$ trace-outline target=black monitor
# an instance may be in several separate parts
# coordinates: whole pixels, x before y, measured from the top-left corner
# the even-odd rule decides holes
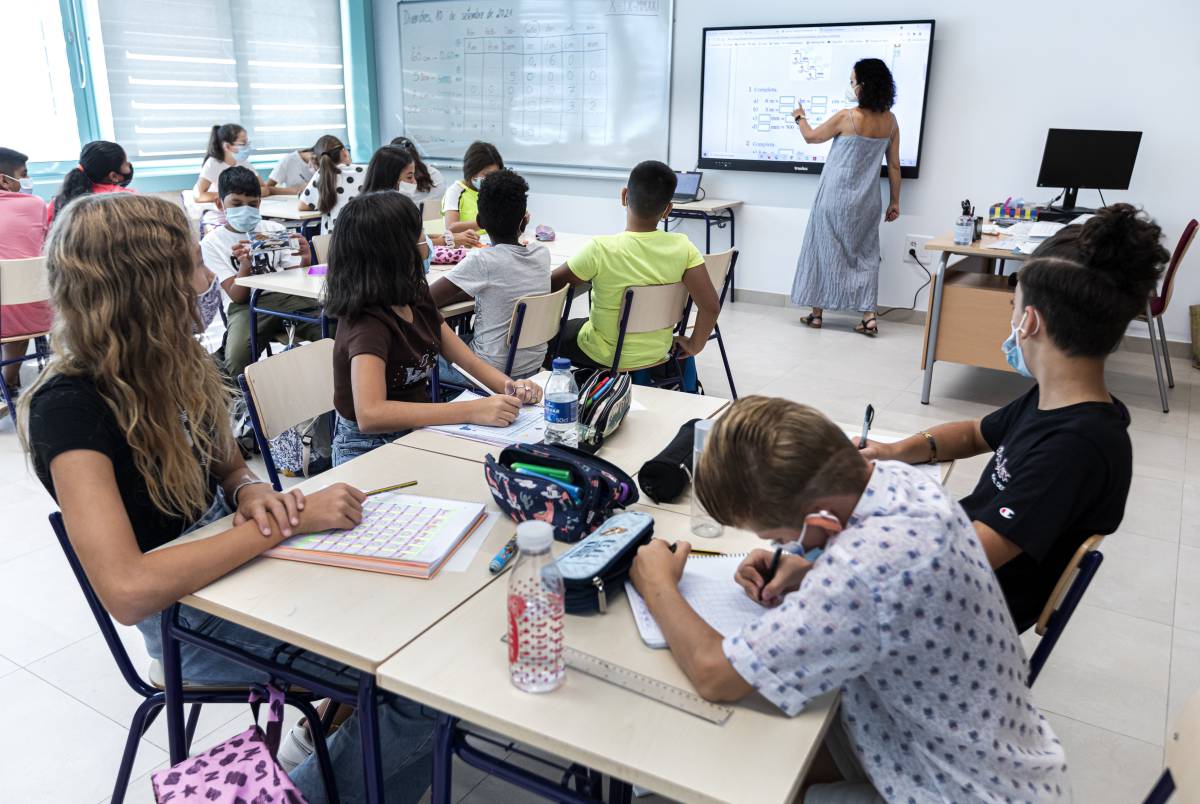
[[[1074,209],[1079,188],[1106,189],[1128,189],[1142,134],[1140,131],[1114,131],[1061,129],[1051,128],[1048,132],[1037,183],[1038,187],[1064,187],[1063,209]]]

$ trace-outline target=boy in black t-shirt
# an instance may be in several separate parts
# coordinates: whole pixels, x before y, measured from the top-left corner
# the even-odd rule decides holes
[[[1091,535],[1114,533],[1121,521],[1132,475],[1132,452],[1127,430],[1130,420],[1127,408],[1107,391],[1104,376],[1105,359],[1118,345],[1130,321],[1144,309],[1168,254],[1161,244],[1161,227],[1126,203],[1105,208],[1082,225],[1067,227],[1045,242],[1021,270],[1015,293],[1011,335],[1001,347],[1014,370],[1039,382],[1028,393],[982,419],[943,424],[894,444],[867,443],[865,457],[920,463],[994,453],[973,492],[962,500],[1003,590],[1019,630],[1031,628],[1078,546]]]

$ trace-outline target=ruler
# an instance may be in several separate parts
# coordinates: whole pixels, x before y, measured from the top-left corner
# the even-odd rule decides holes
[[[732,708],[712,703],[693,692],[669,684],[584,652],[565,646],[563,650],[565,663],[570,668],[715,724],[723,725],[733,713]],[[507,634],[501,640],[507,643]]]

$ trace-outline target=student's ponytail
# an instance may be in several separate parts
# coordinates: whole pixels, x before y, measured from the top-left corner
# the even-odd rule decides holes
[[[245,130],[243,126],[235,123],[228,123],[212,126],[205,156],[206,159],[211,158],[219,162],[223,162],[226,156],[224,146],[226,144],[233,144],[241,133]]]
[[[318,171],[318,180],[317,184],[318,196],[316,207],[323,214],[329,214],[336,204],[337,182],[341,156],[345,145],[334,135],[323,135],[314,145],[313,152]]]
[[[120,145],[106,141],[94,141],[85,145],[81,151],[78,164],[65,175],[59,192],[54,201],[54,211],[56,215],[68,203],[77,197],[91,193],[93,184],[109,183],[108,175],[113,172],[122,173],[122,167],[126,160],[126,153]]]

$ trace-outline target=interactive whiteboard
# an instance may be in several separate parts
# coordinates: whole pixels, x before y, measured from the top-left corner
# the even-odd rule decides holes
[[[667,157],[672,6],[670,0],[432,0],[398,3],[403,129],[432,158],[458,160],[472,140],[487,140],[498,147],[507,162],[541,165],[628,168],[642,160]]]
[[[900,165],[904,178],[917,178],[934,26],[934,20],[915,21],[724,28],[706,28],[703,33],[703,57],[699,167],[703,168],[820,173],[831,144],[806,144],[791,116],[798,103],[803,105],[811,126],[816,127],[839,110],[857,105],[845,96],[854,62],[864,58],[881,58],[892,72],[897,91],[893,111],[900,126]]]

